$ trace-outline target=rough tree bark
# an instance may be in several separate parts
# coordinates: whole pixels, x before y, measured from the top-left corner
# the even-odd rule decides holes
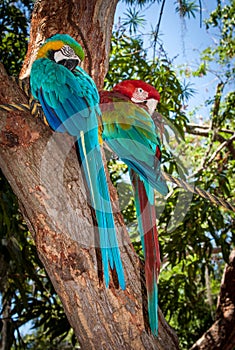
[[[220,294],[218,301],[216,316],[216,321],[210,328],[193,346],[190,350],[235,350],[235,295],[234,291],[235,281],[235,249],[230,253],[229,264],[225,267],[224,274],[222,280]]]
[[[93,231],[92,216],[71,138],[67,135],[53,133],[37,119],[25,112],[0,112],[0,155],[1,167],[19,200],[21,210],[35,241],[38,253],[63,304],[67,316],[83,349],[178,349],[177,337],[165,321],[160,311],[159,338],[155,338],[150,334],[147,322],[147,311],[146,294],[138,258],[131,245],[120,214],[116,214],[121,254],[126,277],[127,287],[125,291],[118,289],[115,274],[109,288],[105,289],[102,278],[100,258],[95,247],[96,235]],[[69,33],[82,44],[87,56],[85,67],[95,80],[98,86],[102,87],[104,77],[108,67],[108,57],[113,17],[117,1],[104,0],[56,1],[41,0],[36,3],[32,21],[29,49],[20,77],[27,76],[39,45],[44,38],[59,32]],[[13,81],[9,79],[2,66],[0,66],[0,103],[26,102],[25,97]],[[112,189],[113,197],[117,196]]]

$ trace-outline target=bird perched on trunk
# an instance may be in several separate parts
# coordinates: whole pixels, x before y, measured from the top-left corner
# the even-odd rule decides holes
[[[107,181],[103,165],[98,138],[98,120],[101,115],[99,104],[99,95],[95,83],[91,78],[79,65],[84,58],[84,53],[82,47],[73,38],[66,34],[56,34],[46,40],[39,50],[35,61],[32,66],[30,77],[31,90],[34,97],[40,101],[42,107],[49,125],[53,130],[62,133],[66,132],[75,137],[76,144],[85,177],[90,194],[91,202],[96,214],[100,240],[100,245],[106,286],[109,285],[109,266],[116,269],[121,288],[125,290],[125,282],[123,269],[116,234],[110,197],[107,185]]]
[[[154,335],[158,335],[158,289],[157,285],[160,268],[160,257],[156,219],[154,189],[164,195],[168,194],[168,189],[166,184],[161,175],[160,165],[161,163],[161,146],[159,136],[151,116],[153,114],[160,99],[158,91],[152,86],[140,80],[126,80],[116,85],[112,91],[100,91],[103,130],[102,131],[102,137],[112,151],[122,160],[128,165],[133,188],[139,229],[141,235],[141,239],[145,260],[145,273],[148,302],[148,310],[150,326],[151,330]]]

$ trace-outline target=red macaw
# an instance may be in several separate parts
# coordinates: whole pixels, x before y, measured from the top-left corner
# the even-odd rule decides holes
[[[156,222],[155,201],[154,188],[164,196],[169,192],[166,184],[161,175],[160,167],[161,159],[161,143],[154,123],[151,117],[155,110],[160,98],[158,91],[152,86],[140,80],[126,80],[116,85],[112,91],[104,91],[100,92],[100,98],[102,114],[102,137],[105,142],[128,166],[134,193],[138,223],[145,260],[145,271],[146,285],[148,300],[148,309],[150,326],[151,330],[154,335],[158,335],[158,289],[157,285],[160,268],[160,255]]]

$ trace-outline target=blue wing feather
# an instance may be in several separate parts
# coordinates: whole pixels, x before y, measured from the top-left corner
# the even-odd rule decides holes
[[[66,132],[66,130],[58,117],[52,107],[51,107],[45,102],[42,91],[40,90],[38,94],[38,98],[42,107],[48,123],[53,130],[59,132]]]

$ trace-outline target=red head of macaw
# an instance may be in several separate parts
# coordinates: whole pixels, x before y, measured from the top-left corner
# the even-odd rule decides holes
[[[125,80],[114,86],[113,91],[120,93],[127,97],[134,103],[139,104],[143,107],[146,106],[146,108],[151,116],[154,112],[160,99],[160,95],[158,91],[152,86],[151,85],[140,80]]]

